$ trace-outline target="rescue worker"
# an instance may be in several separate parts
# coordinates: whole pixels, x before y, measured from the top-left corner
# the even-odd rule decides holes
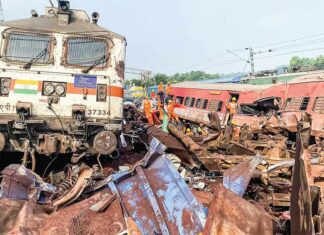
[[[143,103],[144,111],[145,114],[147,119],[148,119],[148,123],[152,125],[154,124],[152,115],[151,110],[151,103],[149,99],[148,100],[148,96],[147,95]]]
[[[173,92],[172,87],[170,82],[168,82],[168,86],[166,88],[166,94],[167,96],[171,96]]]
[[[207,137],[209,134],[208,129],[206,125],[202,123],[200,123],[198,129],[199,134],[203,136],[203,137]]]
[[[161,81],[160,84],[158,86],[158,92],[162,92],[160,91],[164,92],[163,84]]]
[[[160,84],[158,86],[158,93],[157,93],[160,98],[160,100],[163,104],[164,102],[165,96],[163,83],[161,81]]]
[[[159,113],[159,118],[162,122],[164,114],[164,106],[159,97],[156,99],[158,100],[157,104],[157,108]]]
[[[167,104],[170,99],[172,100],[172,93],[173,95],[172,87],[170,82],[168,82],[168,84],[166,88],[166,102]]]
[[[154,100],[156,97],[155,91],[153,90],[151,90],[150,98]]]
[[[238,105],[236,101],[237,100],[236,97],[232,97],[232,99],[230,103],[228,103],[226,107],[229,114],[228,124],[229,122],[230,124],[232,120],[234,115],[236,114],[238,109]]]
[[[186,131],[186,135],[191,136],[193,136],[194,135],[190,128],[187,128]]]
[[[177,115],[175,114],[174,109],[174,104],[172,100],[170,99],[168,102],[167,111],[168,109],[168,117],[170,122],[171,120],[171,122],[175,120],[177,122],[179,122],[179,119]]]

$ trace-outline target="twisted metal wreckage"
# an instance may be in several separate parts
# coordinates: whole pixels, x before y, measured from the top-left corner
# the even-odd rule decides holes
[[[195,128],[196,123],[184,122],[180,125],[168,124],[169,134],[162,131],[157,127],[147,125],[145,116],[132,103],[124,104],[124,121],[123,130],[118,143],[120,154],[120,159],[99,159],[99,165],[91,163],[67,164],[62,171],[54,169],[42,178],[22,165],[14,164],[8,166],[2,172],[0,207],[0,233],[81,234],[255,234],[320,234],[323,212],[322,198],[324,151],[323,140],[316,138],[314,144],[309,146],[311,136],[311,117],[306,113],[296,127],[297,133],[291,132],[278,124],[278,118],[275,114],[261,124],[262,128],[253,131],[248,125],[238,126],[229,125],[222,127],[216,113],[209,114],[208,136],[188,136],[182,132],[181,125]]]

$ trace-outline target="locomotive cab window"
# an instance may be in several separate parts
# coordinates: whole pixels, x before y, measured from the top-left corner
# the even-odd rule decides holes
[[[5,34],[5,48],[2,54],[3,59],[10,62],[27,63],[31,66],[35,64],[47,64],[52,62],[52,53],[53,37],[48,34],[42,34],[23,32],[14,32],[12,31]]]
[[[71,65],[73,66],[84,67],[103,68],[107,67],[109,57],[108,48],[108,44],[107,39],[99,38],[84,38],[80,37],[78,38],[69,38],[65,44],[66,46],[66,51],[65,64]]]

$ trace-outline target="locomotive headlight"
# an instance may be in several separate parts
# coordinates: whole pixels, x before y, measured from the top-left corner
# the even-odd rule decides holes
[[[104,93],[99,93],[98,96],[98,100],[101,101],[105,100],[106,96]]]
[[[44,95],[48,96],[52,94],[53,94],[53,93],[55,90],[54,86],[50,83],[46,83],[44,86]]]
[[[106,101],[107,93],[107,86],[103,84],[101,84],[97,86],[97,101],[102,102]]]
[[[0,96],[8,96],[10,91],[10,78],[0,78]]]
[[[1,94],[4,95],[8,95],[9,93],[9,88],[7,87],[2,87],[1,90]]]
[[[57,95],[61,96],[64,95],[65,91],[65,88],[63,84],[57,84],[55,87],[55,93],[56,91]]]
[[[98,92],[101,93],[105,93],[106,91],[106,86],[104,85],[99,85],[98,88]]]
[[[8,88],[9,86],[9,80],[7,79],[2,79],[1,82],[1,86],[4,87]]]

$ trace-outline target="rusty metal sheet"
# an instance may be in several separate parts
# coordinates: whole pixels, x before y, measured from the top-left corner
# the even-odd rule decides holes
[[[255,151],[246,147],[243,145],[233,141],[230,141],[230,142],[226,149],[226,153],[230,155],[248,155],[253,156],[255,155]]]
[[[205,228],[204,227],[203,235],[220,234],[225,235],[229,235],[236,234],[234,235],[257,234],[270,235],[274,234],[277,229],[277,222],[273,220],[267,212],[257,207],[220,185],[221,186],[215,187],[214,196],[208,215]]]
[[[152,161],[146,159],[140,163],[135,165],[131,171],[118,174],[112,176],[113,181],[108,184],[111,190],[119,194],[125,207],[126,212],[134,221],[142,234],[196,234],[202,231],[205,223],[206,217],[203,207],[194,197],[186,184],[165,154]]]
[[[1,183],[0,192],[0,197],[4,197],[19,200],[31,200],[38,201],[42,192],[55,193],[57,189],[55,186],[44,182],[39,176],[32,171],[26,168],[25,166],[17,164],[11,164],[2,171],[3,179]],[[41,198],[44,202],[45,197]]]
[[[314,234],[314,226],[312,216],[312,207],[310,191],[308,181],[307,171],[305,166],[305,162],[303,158],[303,150],[302,137],[298,132],[296,142],[296,155],[294,168],[293,173],[291,200],[290,212],[291,216],[291,234]]]
[[[0,198],[0,234],[42,234],[46,235],[67,234],[107,234],[111,235],[124,234],[127,229],[119,202],[115,199],[105,211],[99,213],[91,210],[90,207],[99,201],[105,193],[108,193],[108,189],[105,190],[92,196],[92,197],[50,214],[48,212],[44,207],[30,201],[12,200],[4,198]]]
[[[236,166],[225,171],[224,170],[223,183],[224,187],[230,190],[238,195],[242,197],[244,194],[246,190],[256,168],[261,162],[263,158],[260,156],[255,156],[250,160],[242,162]]]
[[[181,143],[178,139],[172,136],[171,136],[154,126],[153,126],[148,129],[147,133],[151,136],[157,139],[163,143],[168,149],[168,152],[174,154],[180,158],[183,164],[192,169],[195,167],[199,167],[199,166],[192,158],[192,157],[188,151]],[[151,139],[153,138],[149,138],[149,142]]]
[[[178,130],[174,125],[170,124],[168,126],[168,130],[176,137],[187,147],[188,151],[195,155],[197,158],[209,171],[214,172],[218,172],[222,169],[219,168],[220,163],[222,160],[213,156],[207,149],[199,145],[194,141],[187,135]]]

